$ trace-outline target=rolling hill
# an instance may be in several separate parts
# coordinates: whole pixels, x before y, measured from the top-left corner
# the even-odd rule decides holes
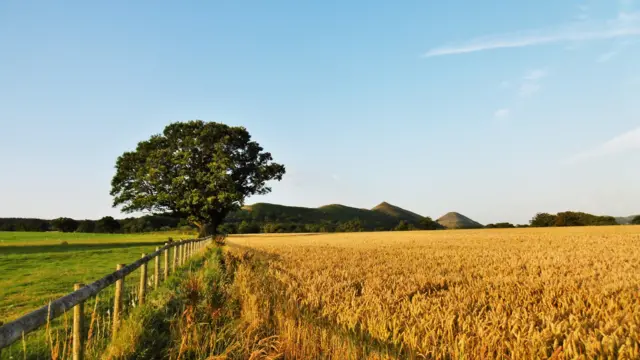
[[[437,222],[449,229],[467,229],[482,228],[483,225],[463,215],[456,212],[450,212],[437,219]]]
[[[416,223],[420,222],[424,217],[408,210],[395,206],[386,202],[383,202],[378,205],[372,209],[373,211],[380,212],[398,219]]]
[[[270,223],[305,225],[337,225],[351,221],[358,221],[365,230],[379,230],[383,229],[390,230],[397,226],[399,222],[403,220],[410,224],[418,225],[423,216],[384,202],[371,210],[358,208],[337,204],[332,204],[314,208],[298,207],[264,203],[258,203],[245,206],[239,211],[229,214],[227,222],[238,223],[243,221],[255,223],[260,225]]]
[[[425,218],[418,214],[383,201],[371,209],[356,208],[339,204],[332,204],[315,208],[299,207],[265,203],[258,203],[245,206],[241,209],[229,215],[226,222],[232,226],[238,227],[241,223],[250,224],[253,230],[269,228],[268,232],[307,232],[326,231],[393,230],[402,221],[419,229],[425,226],[420,222]],[[484,226],[465,216],[455,212],[451,212],[438,219],[437,223],[445,228],[458,229],[480,228]]]

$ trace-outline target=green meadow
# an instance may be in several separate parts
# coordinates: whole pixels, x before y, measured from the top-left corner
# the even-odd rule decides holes
[[[175,240],[193,238],[193,235],[171,232],[164,232],[144,234],[98,234],[43,232],[0,232],[0,317],[0,322],[7,322],[47,304],[49,301],[64,295],[72,291],[74,283],[80,282],[88,284],[114,271],[117,263],[130,263],[140,258],[142,254],[154,251],[156,246],[161,246],[171,237]],[[127,285],[135,285],[137,280],[129,280]]]

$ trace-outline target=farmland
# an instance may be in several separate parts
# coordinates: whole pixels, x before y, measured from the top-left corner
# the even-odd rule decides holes
[[[44,233],[30,232],[0,232],[0,271],[3,275],[0,279],[0,321],[6,322],[46,304],[50,300],[64,295],[72,290],[74,282],[82,282],[89,283],[105,275],[114,271],[116,263],[130,263],[138,259],[142,253],[150,252],[167,240],[168,236],[172,236],[176,239],[190,237],[176,233],[134,234],[93,234],[48,232]]]
[[[628,359],[640,357],[640,228],[630,226],[540,229],[521,229],[266,236],[235,236],[228,239],[231,251],[241,258],[251,258],[250,265],[241,265],[236,272],[235,280],[243,310],[243,318],[255,329],[268,324],[272,331],[263,334],[277,336],[272,352],[295,358],[313,358],[325,353],[337,358],[393,358],[397,357],[456,358],[545,358],[610,357]]]

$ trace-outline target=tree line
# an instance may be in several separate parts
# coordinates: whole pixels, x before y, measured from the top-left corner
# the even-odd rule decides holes
[[[287,222],[274,222],[245,217],[244,219],[235,221],[232,219],[222,224],[218,229],[221,233],[230,234],[273,233],[310,233],[325,232],[329,233],[336,232],[390,231],[429,230],[442,230],[444,227],[429,217],[424,218],[418,222],[412,222],[405,220],[401,220],[394,226],[386,226],[379,224],[373,224],[364,219],[358,218],[342,221],[337,220],[331,221],[325,220],[315,223],[303,223],[291,221]]]
[[[95,233],[138,233],[164,231],[179,229],[184,230],[195,230],[194,226],[190,225],[186,219],[179,219],[171,216],[148,215],[137,218],[133,217],[121,219],[115,219],[109,215],[98,220],[77,220],[66,217],[49,220],[30,218],[0,218],[0,231],[17,231],[36,232],[49,231]],[[329,221],[323,220],[313,223],[297,222],[293,219],[282,222],[265,220],[253,216],[252,212],[246,212],[241,218],[233,215],[218,228],[219,232],[229,234],[272,233],[302,233],[335,232],[390,231],[435,230],[446,229],[428,216],[417,222],[401,220],[394,226],[375,224],[359,218],[341,221]],[[619,225],[613,216],[599,216],[581,212],[566,211],[555,214],[545,213],[537,213],[528,224],[515,225],[507,222],[488,224],[483,228],[551,227],[572,226],[592,226]],[[640,215],[632,219],[631,224],[640,224]]]
[[[78,220],[66,217],[62,217],[50,220],[30,218],[0,218],[0,231],[16,231],[35,232],[50,231],[71,232],[94,233],[138,233],[173,230],[180,228],[187,230],[194,229],[184,220],[168,216],[152,215],[137,217],[139,218],[132,217],[121,219],[116,219],[110,216],[106,216],[97,220]]]
[[[553,227],[576,226],[595,226],[618,225],[617,220],[611,216],[600,216],[582,212],[566,211],[555,214],[545,213],[539,213],[534,216],[530,222],[532,227]],[[631,220],[631,224],[640,224],[640,214]]]

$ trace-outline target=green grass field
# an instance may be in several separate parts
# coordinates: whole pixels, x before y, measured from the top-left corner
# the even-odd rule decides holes
[[[174,240],[193,238],[194,235],[166,232],[147,234],[106,234],[15,232],[0,232],[0,271],[3,275],[0,279],[0,322],[7,322],[47,304],[51,300],[73,291],[73,284],[77,282],[90,283],[114,271],[117,263],[130,263],[140,258],[141,254],[154,251],[156,246],[162,246],[170,235]],[[129,285],[134,285],[136,281],[129,281]]]

